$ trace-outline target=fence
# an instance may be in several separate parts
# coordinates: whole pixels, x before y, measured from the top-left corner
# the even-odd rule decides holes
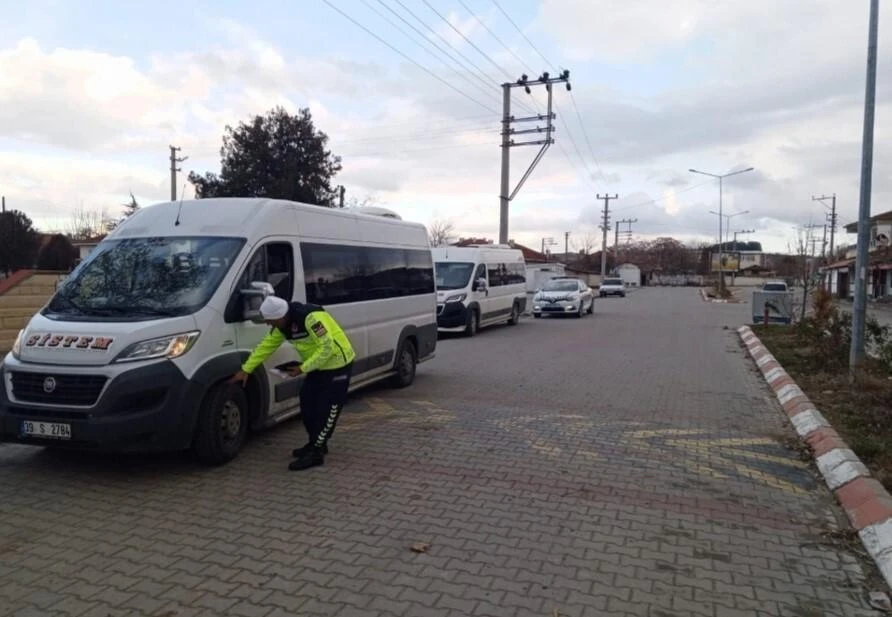
[[[648,285],[653,286],[664,286],[677,287],[681,286],[688,287],[693,286],[700,287],[704,286],[706,277],[699,275],[678,275],[654,274],[649,278]]]

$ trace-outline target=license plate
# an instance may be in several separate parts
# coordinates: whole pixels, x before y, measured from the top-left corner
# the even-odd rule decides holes
[[[23,436],[28,436],[53,439],[59,439],[66,440],[71,439],[71,424],[30,421],[22,421],[21,432]]]

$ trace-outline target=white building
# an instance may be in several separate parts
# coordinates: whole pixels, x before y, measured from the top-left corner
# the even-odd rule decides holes
[[[639,267],[633,264],[628,263],[619,265],[616,269],[616,275],[623,280],[626,287],[639,287],[641,283],[641,271]]]

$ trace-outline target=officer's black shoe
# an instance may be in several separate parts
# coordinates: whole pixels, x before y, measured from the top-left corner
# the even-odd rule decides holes
[[[291,462],[289,465],[289,470],[295,471],[307,469],[324,464],[324,456],[321,448],[312,447],[307,453]]]
[[[304,446],[300,448],[297,448],[292,451],[292,456],[295,458],[299,458],[308,452],[313,448],[313,443],[309,443]],[[322,446],[322,454],[328,454],[327,444]]]

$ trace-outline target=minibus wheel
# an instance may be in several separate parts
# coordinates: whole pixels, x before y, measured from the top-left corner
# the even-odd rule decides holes
[[[415,347],[412,341],[407,339],[403,341],[397,356],[395,369],[396,373],[392,381],[395,386],[399,388],[403,388],[407,387],[413,383],[415,376],[417,363]]]
[[[212,387],[205,397],[201,405],[193,448],[198,458],[203,462],[214,465],[220,465],[235,458],[246,438],[248,427],[248,405],[246,393],[240,385],[222,382]]]

